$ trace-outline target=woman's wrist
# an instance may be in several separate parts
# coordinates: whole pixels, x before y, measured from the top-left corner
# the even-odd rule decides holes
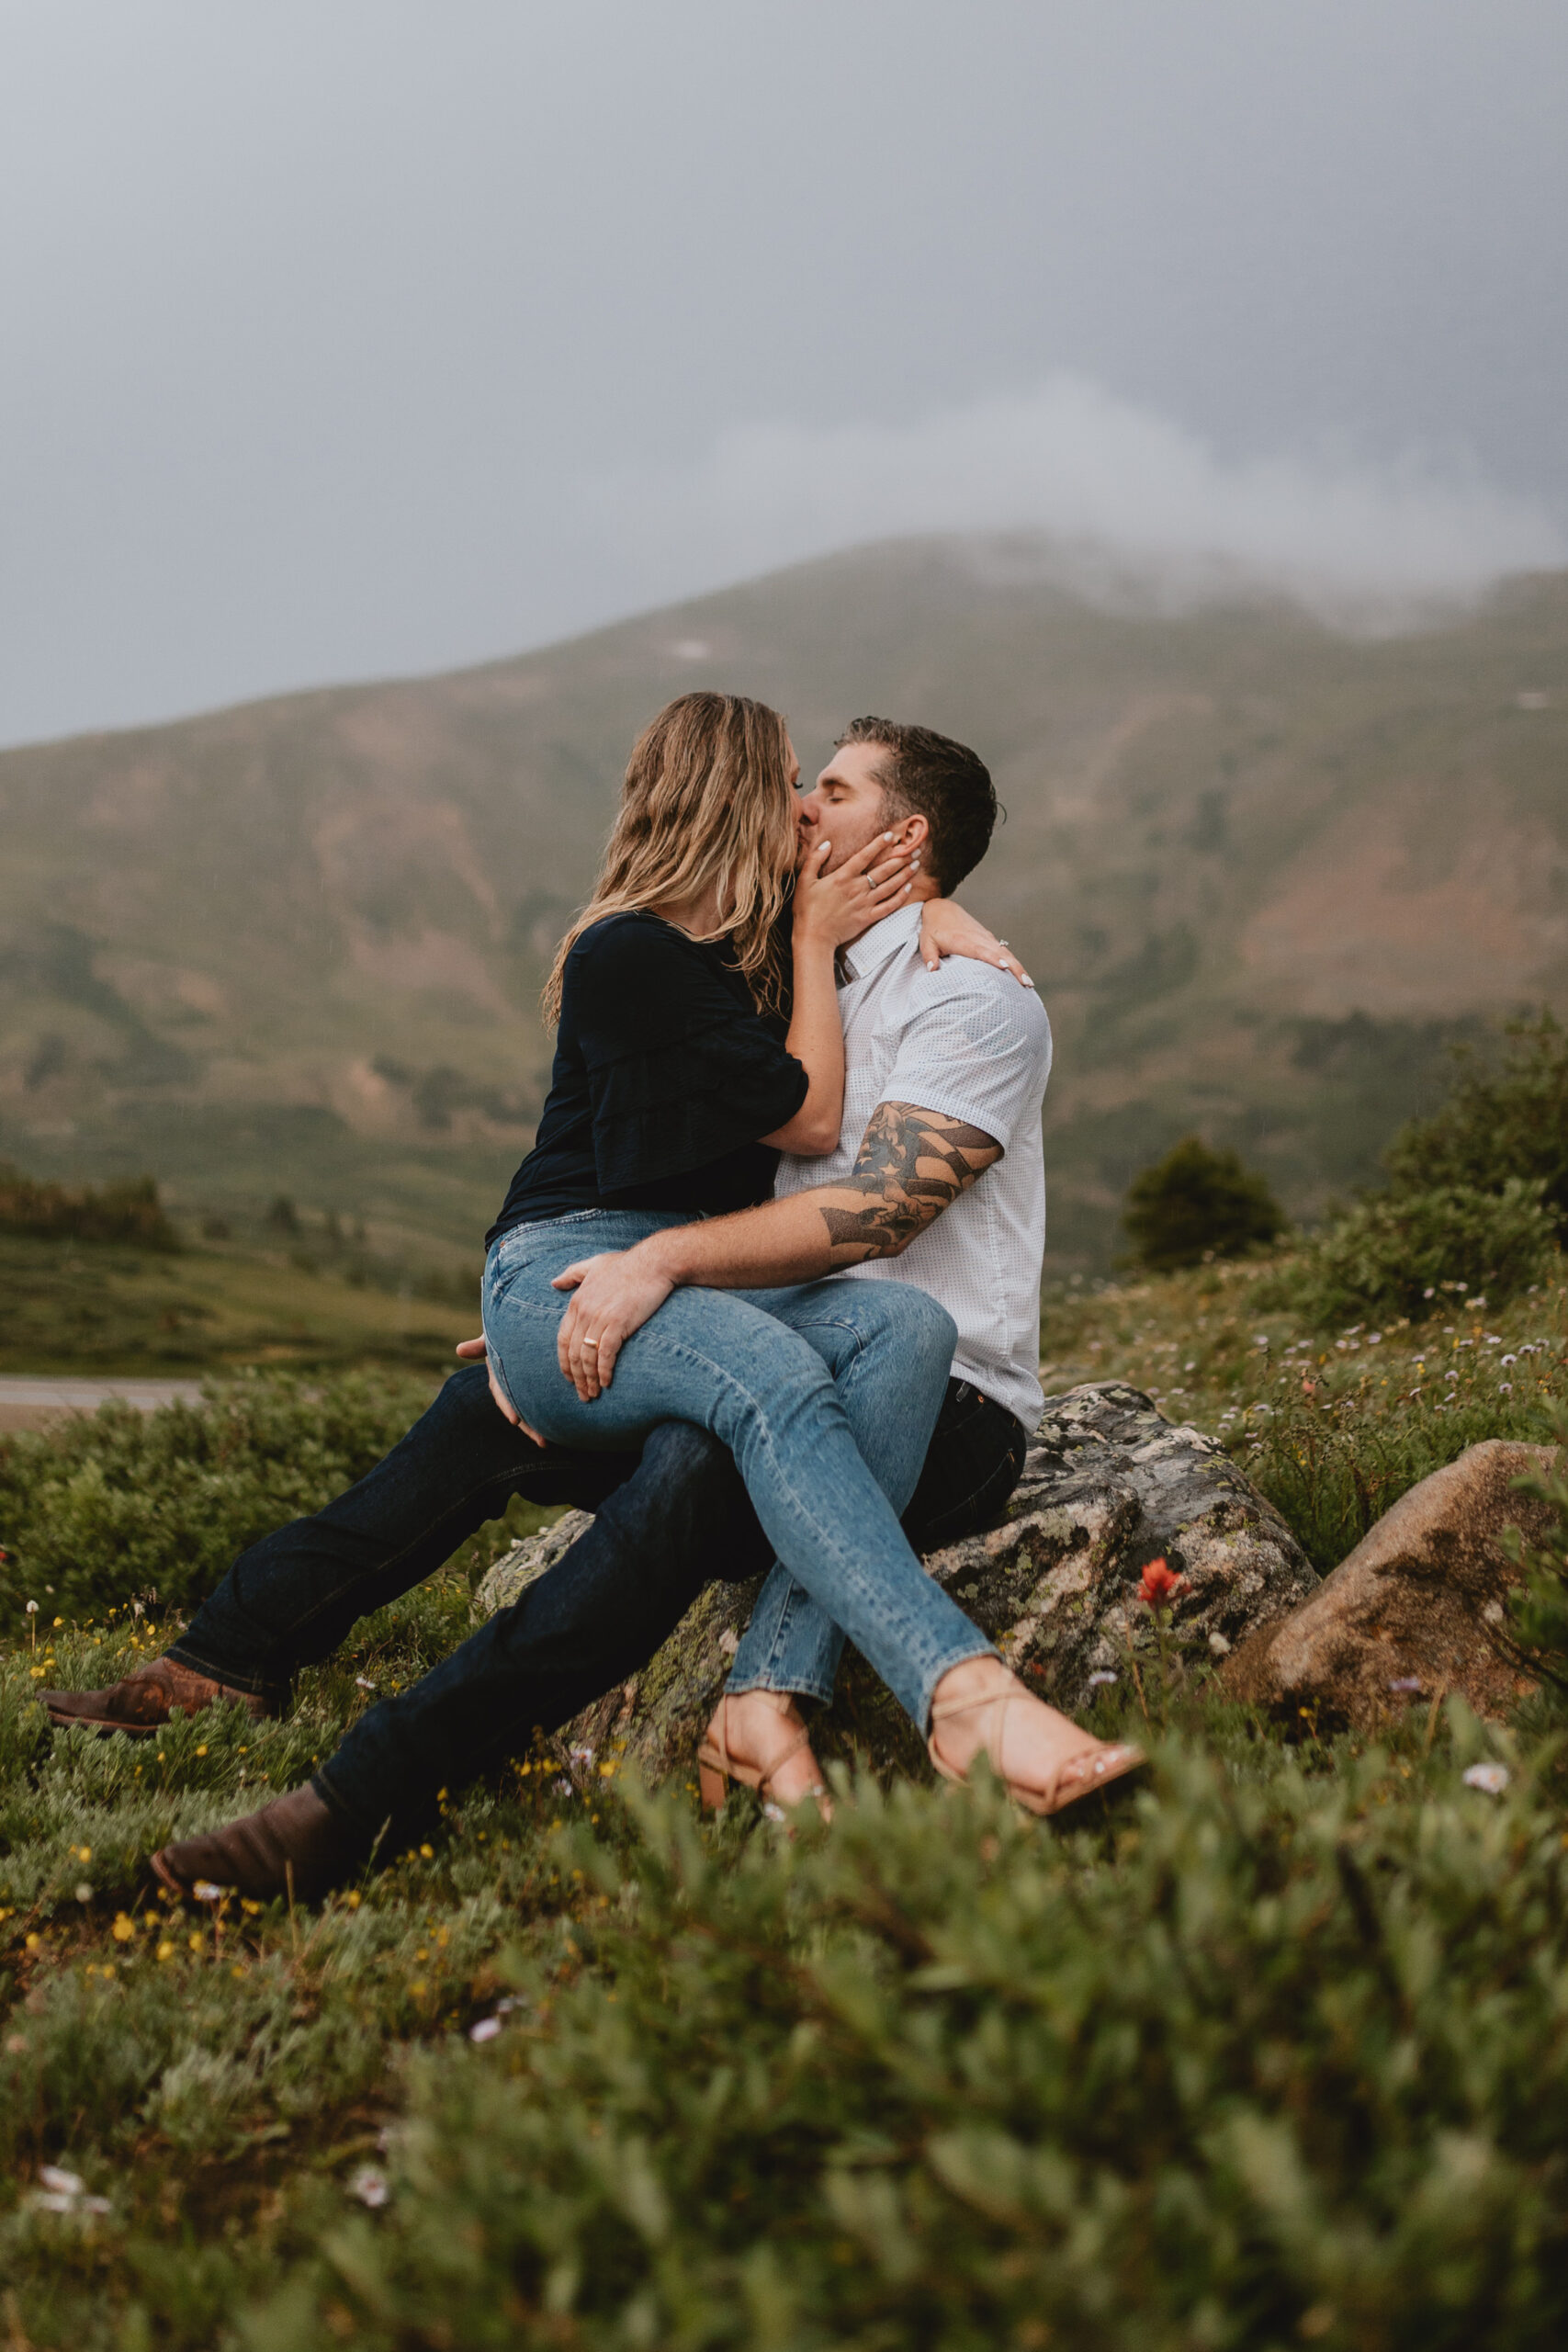
[[[649,1236],[634,1246],[628,1256],[637,1261],[645,1271],[674,1286],[679,1286],[686,1277],[682,1252],[680,1246],[684,1227],[677,1227]]]
[[[822,954],[830,957],[836,951],[838,943],[833,926],[818,918],[815,922],[809,915],[796,915],[792,934],[793,952],[797,957],[803,955]]]

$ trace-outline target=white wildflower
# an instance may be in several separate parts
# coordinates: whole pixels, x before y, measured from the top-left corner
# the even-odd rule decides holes
[[[1470,1766],[1462,1775],[1463,1784],[1493,1795],[1499,1795],[1508,1787],[1510,1776],[1507,1768],[1500,1762],[1485,1761]]]
[[[503,2030],[501,2018],[492,2015],[479,2019],[470,2027],[468,2036],[471,2042],[478,2044],[486,2043],[497,2038]]]
[[[1088,1687],[1091,1688],[1111,1686],[1116,1682],[1118,1678],[1115,1672],[1104,1669],[1099,1669],[1088,1676]]]
[[[69,2199],[81,2196],[85,2184],[81,2177],[67,2169],[51,2165],[45,2165],[39,2167],[39,2179],[45,2190]]]
[[[349,2183],[349,2193],[368,2208],[376,2210],[385,2206],[389,2199],[389,2187],[384,2173],[377,2167],[364,2165],[356,2170]]]

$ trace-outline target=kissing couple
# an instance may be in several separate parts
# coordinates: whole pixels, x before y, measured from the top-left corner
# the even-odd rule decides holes
[[[924,727],[855,720],[807,795],[783,717],[753,700],[702,691],[670,703],[637,740],[592,898],[562,941],[545,996],[558,1030],[551,1086],[536,1139],[487,1238],[482,1336],[457,1351],[470,1361],[386,1459],[337,1501],[250,1547],[166,1653],[107,1690],[40,1693],[55,1724],[147,1735],[180,1709],[239,1701],[256,1717],[278,1710],[299,1667],[326,1658],[356,1621],[425,1578],[514,1495],[592,1510],[592,1527],[547,1572],[417,1683],[370,1706],[308,1782],[248,1816],[152,1857],[164,1885],[313,1899],[362,1870],[387,1832],[559,1725],[648,1660],[707,1580],[770,1569],[698,1756],[705,1803],[733,1778],[784,1806],[824,1794],[803,1705],[830,1702],[843,1642],[852,1639],[925,1737],[937,1772],[959,1781],[983,1753],[1018,1803],[1050,1815],[1136,1768],[1140,1750],[1099,1740],[1027,1691],[918,1556],[998,1521],[1018,1479],[1038,1411],[1038,1305],[1045,1212],[1041,1115],[1052,1050],[1047,1014],[1017,960],[950,896],[987,850],[998,808],[989,772],[974,752]]]

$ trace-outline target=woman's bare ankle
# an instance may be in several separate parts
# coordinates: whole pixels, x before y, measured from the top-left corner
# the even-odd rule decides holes
[[[994,1655],[965,1660],[941,1678],[933,1695],[933,1742],[943,1765],[964,1773],[987,1746],[994,1719],[987,1702],[1010,1696],[1015,1703],[1006,1718],[1009,1758],[1016,1758],[1027,1779],[1032,1766],[1042,1772],[1055,1771],[1068,1756],[1103,1745],[1071,1718],[1039,1699]],[[943,1721],[934,1721],[939,1710],[960,1709]]]
[[[932,1742],[944,1765],[963,1772],[986,1744],[989,1703],[1011,1692],[1022,1693],[1023,1687],[997,1656],[987,1654],[963,1660],[942,1675],[932,1693]]]
[[[751,1770],[767,1771],[770,1758],[787,1744],[783,1731],[805,1730],[805,1720],[794,1693],[759,1687],[724,1697],[709,1728],[716,1740],[720,1728],[731,1759]],[[796,1804],[821,1786],[821,1772],[809,1746],[803,1746],[784,1759],[769,1777],[769,1795],[783,1807]]]

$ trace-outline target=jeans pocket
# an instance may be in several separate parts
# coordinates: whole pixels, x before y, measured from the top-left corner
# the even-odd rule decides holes
[[[487,1300],[501,1300],[525,1272],[556,1247],[557,1239],[563,1228],[575,1227],[606,1216],[604,1210],[585,1210],[534,1224],[512,1227],[496,1241],[488,1256],[482,1280],[481,1297]]]

